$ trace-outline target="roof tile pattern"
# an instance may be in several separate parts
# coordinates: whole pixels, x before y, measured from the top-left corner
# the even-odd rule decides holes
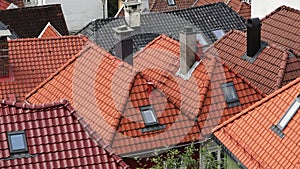
[[[299,110],[291,120],[283,131],[285,135],[283,139],[282,139],[270,129],[272,125],[276,125],[286,112],[300,92],[300,78],[297,79],[250,107],[214,129],[214,135],[246,168],[295,168],[299,167],[299,156],[300,152],[299,145],[300,137],[298,137],[299,133],[300,114]]]
[[[61,67],[64,64],[73,56],[80,51],[83,47],[87,39],[86,37],[74,36],[66,36],[64,37],[43,39],[43,38],[22,39],[12,40],[8,41],[9,51],[9,64],[11,68],[11,71],[13,78],[11,81],[4,81],[0,82],[0,94],[1,98],[8,98],[10,94],[15,94],[18,101],[23,101],[26,94],[27,94],[32,90],[40,83]]]
[[[134,68],[107,53],[102,49],[91,43],[83,50],[72,59],[54,75],[46,80],[27,96],[27,101],[34,103],[41,103],[63,97],[69,99],[74,106],[94,129],[107,141],[118,154],[129,155],[133,153],[156,149],[187,142],[203,139],[200,133],[199,125],[207,130],[203,134],[209,134],[212,128],[216,125],[242,110],[263,97],[262,93],[247,81],[216,59],[205,59],[198,66],[195,71],[193,80],[186,81],[181,78],[174,76],[179,66],[179,43],[163,34],[147,46],[134,57]],[[220,82],[232,81],[235,85],[240,99],[241,106],[233,108],[227,108],[224,104],[224,97],[220,87]],[[161,128],[158,130],[146,127],[139,107],[152,105],[157,116]],[[214,75],[214,83],[210,84],[210,77],[208,72]],[[153,89],[149,94],[149,86],[148,82],[153,82]],[[218,107],[212,115],[208,115],[212,108]],[[198,118],[201,123],[196,123],[194,118]],[[146,128],[152,130],[147,132],[141,130]],[[211,102],[216,103],[211,108],[209,106]],[[224,70],[226,78],[222,80],[223,74]],[[212,120],[206,123],[206,119],[211,118]],[[216,89],[216,93],[211,94],[214,89]],[[223,108],[226,115],[223,117]],[[209,65],[209,71],[205,64]]]
[[[169,6],[167,1],[155,0],[150,0],[149,3],[149,7],[151,12],[157,12],[168,11],[182,9],[192,7],[196,0],[184,0],[186,1],[179,0],[175,0],[175,5],[173,6]]]
[[[291,81],[300,76],[300,65],[299,63],[300,59],[290,55],[282,48],[275,45],[271,44],[266,48],[262,52],[253,63],[251,63],[241,58],[246,52],[246,34],[242,32],[234,30],[225,35],[222,39],[218,41],[205,52],[221,57],[220,58],[226,63],[235,70],[242,75],[267,94],[269,94]]]
[[[273,12],[261,20],[262,26],[261,28],[262,32],[262,39],[271,43],[275,43],[280,45],[286,48],[287,49],[291,49],[298,56],[300,56],[300,40],[299,42],[300,36],[300,11],[286,6],[282,6],[278,8]]]
[[[49,22],[45,27],[43,31],[42,31],[38,37],[39,38],[47,38],[54,37],[58,37],[62,36]]]
[[[112,152],[110,147],[102,141],[97,142],[91,139],[87,129],[84,124],[87,124],[70,105],[67,101],[63,100],[62,101],[49,104],[37,105],[30,105],[19,102],[14,102],[2,100],[0,104],[1,110],[1,125],[0,123],[1,130],[0,137],[1,139],[0,168],[25,168],[49,168],[92,168],[115,169],[130,168],[122,159]],[[22,158],[15,158],[10,155],[7,134],[5,133],[13,131],[25,131],[30,157]]]
[[[55,4],[57,5],[50,5],[31,7],[12,9],[0,11],[0,21],[1,21],[7,25],[11,25],[9,26],[22,38],[31,38],[38,37],[40,33],[48,22],[52,22],[50,23],[63,35],[68,35],[68,31],[67,26],[65,22],[64,16],[60,4]]]
[[[21,8],[24,7],[24,1],[22,0],[7,0],[7,1],[12,3],[16,5]]]
[[[10,4],[10,3],[5,0],[0,0],[0,10],[6,10]]]

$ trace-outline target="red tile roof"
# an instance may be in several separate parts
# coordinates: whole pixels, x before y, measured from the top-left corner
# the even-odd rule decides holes
[[[273,92],[289,82],[300,76],[300,58],[293,57],[284,49],[273,44],[269,44],[262,52],[253,63],[251,63],[241,58],[246,52],[246,34],[237,30],[233,30],[227,34],[221,39],[211,46],[206,52],[207,53],[214,54],[218,56],[223,59],[223,61],[242,75],[267,94],[269,94]]]
[[[247,168],[299,168],[299,158],[300,150],[299,145],[300,139],[299,134],[300,136],[300,112],[299,110],[291,120],[283,131],[285,135],[283,139],[282,139],[271,129],[272,125],[276,125],[286,112],[287,110],[300,93],[300,78],[297,79],[245,110],[214,129],[214,134],[217,139]]]
[[[12,3],[16,5],[21,8],[24,7],[24,1],[22,0],[7,0],[7,1]]]
[[[199,6],[209,4],[220,2],[224,2],[225,3],[229,6],[235,11],[245,18],[247,19],[251,18],[251,5],[247,3],[240,0],[198,0],[198,3],[197,1],[196,6]]]
[[[238,74],[214,57],[207,57],[196,68],[191,79],[186,81],[174,75],[179,67],[179,43],[162,34],[137,54],[134,59],[135,68],[112,56],[92,43],[72,59],[54,75],[46,80],[27,96],[28,101],[34,103],[41,103],[59,98],[67,98],[91,125],[112,147],[119,154],[124,155],[164,147],[197,140],[205,138],[200,134],[207,135],[214,126],[246,108],[264,96],[259,90]],[[139,108],[150,104],[153,106],[162,129],[149,132],[141,132],[145,127]],[[232,81],[237,91],[241,105],[231,108],[226,106],[220,84],[228,81]],[[154,82],[154,90],[148,95],[148,82]],[[194,122],[197,118],[199,123]],[[199,128],[202,128],[201,134]]]
[[[25,103],[8,101],[2,100],[0,104],[1,121],[0,128],[1,126],[0,137],[1,140],[0,145],[1,149],[0,154],[0,164],[1,168],[58,168],[80,168],[84,169],[89,168],[118,169],[130,168],[124,161],[113,152],[109,145],[106,144],[97,134],[93,133],[90,127],[72,106],[65,100],[63,100],[49,104],[37,105],[29,105]],[[26,139],[30,157],[14,157],[10,153],[7,134],[5,133],[13,131],[25,131]]]
[[[300,11],[286,6],[282,6],[278,8],[273,12],[261,20],[262,25],[261,30],[262,28],[262,39],[271,43],[275,43],[279,44],[287,49],[292,49],[294,53],[298,56],[300,56]]]
[[[11,4],[5,0],[0,0],[0,10],[6,10],[9,5]]]
[[[51,25],[50,21],[45,27],[38,37],[39,38],[45,38],[58,37],[63,36]]]
[[[56,71],[64,64],[74,55],[80,51],[83,47],[87,39],[86,37],[74,36],[67,36],[63,37],[53,38],[42,39],[44,38],[20,39],[8,41],[9,51],[9,63],[12,71],[11,80],[7,81],[1,81],[0,77],[0,98],[8,98],[9,94],[16,94],[17,100],[20,101],[24,100],[24,96],[32,90],[40,83]]]
[[[175,6],[169,6],[167,1],[155,0],[149,0],[149,7],[151,12],[157,12],[168,11],[180,9],[184,9],[187,8],[192,7],[196,0],[175,0]]]

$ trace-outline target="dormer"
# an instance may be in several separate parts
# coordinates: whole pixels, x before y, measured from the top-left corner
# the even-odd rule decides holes
[[[129,27],[135,28],[136,27],[140,27],[141,23],[140,22],[140,16],[141,6],[141,2],[138,0],[128,0],[128,2],[124,2],[125,15],[125,19],[126,23]]]

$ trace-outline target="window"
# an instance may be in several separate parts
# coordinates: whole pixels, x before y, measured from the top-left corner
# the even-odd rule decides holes
[[[292,104],[289,108],[285,114],[281,119],[277,125],[280,130],[284,130],[284,129],[287,125],[289,122],[298,111],[300,106],[300,95],[299,95]]]
[[[224,30],[220,29],[212,31],[216,38],[218,39],[222,38],[225,33]]]
[[[158,124],[158,121],[154,111],[152,107],[153,106],[145,106],[147,107],[142,107],[140,108],[144,121],[146,126],[150,126],[153,125]]]
[[[15,132],[9,132],[7,133],[9,146],[11,155],[12,154],[22,153],[26,153],[28,152],[28,148],[26,139],[25,132],[23,131],[17,131]]]
[[[175,0],[167,0],[169,6],[174,6],[175,4]]]
[[[201,33],[198,33],[196,36],[196,38],[200,44],[204,45],[204,46],[208,45],[208,43],[204,37]]]
[[[233,103],[235,102],[239,102],[239,99],[234,86],[233,82],[227,82],[229,83],[221,84],[221,87],[224,94],[224,96],[226,100],[227,104]]]

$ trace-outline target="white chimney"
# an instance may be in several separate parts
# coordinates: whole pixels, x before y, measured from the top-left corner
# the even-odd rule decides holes
[[[125,14],[125,20],[128,26],[133,28],[136,27],[140,27],[140,16],[141,6],[141,2],[138,0],[127,0],[129,1],[122,3],[124,4]]]

